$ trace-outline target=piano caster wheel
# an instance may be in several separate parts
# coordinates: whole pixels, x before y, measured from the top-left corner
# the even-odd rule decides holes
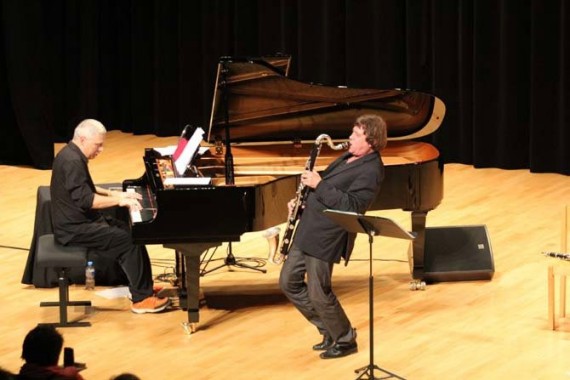
[[[426,283],[423,281],[419,280],[415,280],[410,282],[410,290],[414,291],[417,290],[425,290],[426,288]]]
[[[182,326],[184,330],[187,335],[191,335],[191,334],[196,332],[197,327],[197,323],[182,322]]]

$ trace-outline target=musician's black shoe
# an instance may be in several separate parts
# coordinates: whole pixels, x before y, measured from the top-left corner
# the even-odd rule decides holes
[[[346,343],[337,343],[333,346],[324,352],[319,355],[323,359],[338,358],[346,356],[357,352],[358,350],[356,341]]]
[[[322,342],[321,342],[312,346],[313,350],[318,351],[326,350],[330,348],[334,345],[334,341],[331,336],[325,335],[324,334],[323,338]]]

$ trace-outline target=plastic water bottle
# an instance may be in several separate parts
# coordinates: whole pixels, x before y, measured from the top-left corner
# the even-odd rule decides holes
[[[94,290],[95,286],[95,269],[92,261],[88,261],[87,264],[85,275],[85,289],[90,290]]]

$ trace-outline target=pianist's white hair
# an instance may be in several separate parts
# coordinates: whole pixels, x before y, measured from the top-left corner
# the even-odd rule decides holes
[[[106,134],[106,129],[102,123],[94,119],[87,119],[79,123],[75,129],[73,139],[81,137],[91,137],[98,134]]]

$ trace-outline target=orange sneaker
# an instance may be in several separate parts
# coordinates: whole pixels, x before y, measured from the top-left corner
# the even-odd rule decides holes
[[[150,313],[156,313],[162,311],[171,304],[169,298],[162,298],[151,296],[139,302],[132,304],[131,308],[132,312],[139,314]]]

